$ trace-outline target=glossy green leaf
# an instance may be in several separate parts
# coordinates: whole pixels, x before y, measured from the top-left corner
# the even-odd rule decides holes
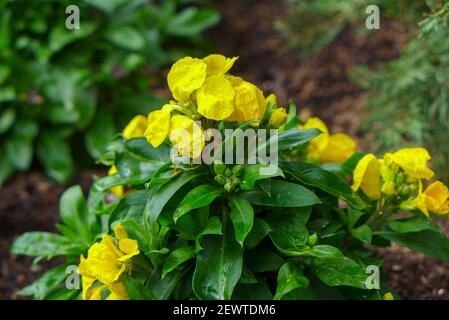
[[[252,207],[250,203],[245,199],[234,196],[229,198],[229,205],[231,209],[230,213],[230,217],[232,222],[234,226],[235,234],[237,242],[242,246],[244,241],[251,230],[253,226],[254,218],[254,212]]]
[[[252,190],[256,181],[273,177],[280,176],[284,176],[281,169],[277,166],[273,165],[266,165],[257,164],[245,166],[242,176],[242,180],[241,187],[242,190]]]
[[[45,298],[49,293],[62,284],[68,275],[66,272],[66,265],[59,265],[49,270],[45,273],[38,279],[30,285],[22,289],[18,293],[19,295],[32,296],[36,299],[41,300]]]
[[[162,273],[164,277],[167,273],[168,273],[174,270],[180,265],[189,260],[195,257],[195,251],[193,247],[180,247],[171,252],[167,258],[163,267]]]
[[[254,221],[253,226],[251,230],[246,238],[245,243],[245,247],[248,249],[253,249],[270,233],[271,229],[267,222],[261,219],[255,217]]]
[[[301,288],[307,288],[309,285],[309,281],[307,277],[305,277],[300,266],[296,262],[289,261],[282,266],[279,271],[277,281],[277,285],[276,294],[274,298],[275,300],[279,300],[286,294],[296,289]]]
[[[187,8],[172,18],[168,23],[166,27],[166,32],[171,35],[180,36],[194,36],[200,34],[204,30],[218,23],[220,17],[218,13],[212,10],[200,10],[196,8]]]
[[[195,246],[195,251],[196,253],[202,250],[201,241],[204,236],[209,235],[222,235],[222,224],[218,217],[213,216],[215,217],[211,217],[207,225],[200,234],[197,235]]]
[[[203,207],[208,205],[218,197],[219,197],[222,191],[220,188],[210,185],[200,185],[189,192],[184,198],[179,205],[174,213],[174,221],[176,222],[178,219],[192,210]]]

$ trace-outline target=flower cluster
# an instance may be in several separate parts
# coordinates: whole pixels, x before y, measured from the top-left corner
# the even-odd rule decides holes
[[[419,209],[425,215],[429,218],[429,211],[438,214],[449,214],[449,190],[442,182],[438,181],[432,182],[423,192],[423,180],[431,180],[435,173],[428,167],[427,162],[432,159],[426,149],[420,148],[405,148],[393,153],[386,153],[382,159],[378,159],[374,154],[366,154],[358,163],[354,171],[352,188],[356,191],[360,189],[371,199],[378,200],[382,198],[391,200],[393,205],[399,205],[402,209],[407,210]]]
[[[81,257],[80,259],[79,272],[82,276],[82,287],[83,289],[82,296],[84,300],[101,300],[106,293],[106,300],[127,300],[128,298],[124,285],[120,281],[120,276],[130,269],[130,262],[131,258],[139,254],[137,241],[128,238],[128,235],[125,229],[121,224],[117,224],[114,229],[115,234],[115,238],[109,235],[105,235],[101,241],[92,245],[89,249],[87,258]]]

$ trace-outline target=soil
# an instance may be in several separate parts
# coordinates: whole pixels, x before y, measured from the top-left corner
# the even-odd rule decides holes
[[[389,20],[382,21],[382,28],[366,37],[358,37],[349,25],[338,38],[318,55],[306,60],[301,60],[297,52],[282,50],[287,42],[274,27],[274,22],[284,19],[286,15],[285,1],[277,0],[230,0],[216,2],[222,15],[222,23],[208,33],[209,39],[216,43],[217,51],[228,56],[240,56],[233,69],[233,73],[259,85],[264,91],[277,93],[279,103],[286,106],[290,98],[298,105],[302,114],[312,114],[325,119],[332,133],[343,132],[351,134],[357,138],[362,149],[369,150],[371,145],[357,128],[363,113],[362,108],[366,97],[363,91],[350,80],[348,75],[354,66],[364,64],[374,68],[383,62],[397,58],[409,37],[400,23]],[[31,258],[9,255],[9,247],[15,237],[26,231],[54,231],[54,224],[58,222],[58,200],[65,188],[56,185],[39,173],[17,174],[0,190],[0,299],[17,299],[17,288],[21,288],[35,279],[49,264],[44,262],[41,268],[30,272]],[[449,265],[396,245],[387,249],[376,249],[377,255],[385,260],[384,269],[392,288],[404,299],[449,299]],[[92,180],[92,170],[80,174],[75,180],[87,192]],[[449,220],[438,221],[449,236]],[[167,90],[158,90],[163,94]]]

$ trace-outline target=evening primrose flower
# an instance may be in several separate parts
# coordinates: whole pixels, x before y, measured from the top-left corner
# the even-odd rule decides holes
[[[297,126],[300,129],[310,129],[314,128],[319,129],[322,133],[310,141],[308,145],[307,156],[311,161],[319,161],[319,160],[328,146],[329,138],[329,131],[327,127],[322,120],[317,117],[311,117],[302,125]]]
[[[426,188],[424,192],[424,200],[426,208],[430,211],[437,214],[449,214],[449,188],[440,181],[435,181]]]
[[[266,108],[266,102],[263,93],[257,86],[238,77],[230,77],[231,82],[233,87],[235,91],[235,108],[230,116],[228,120],[241,122],[245,122],[251,120],[261,120],[265,114]]]
[[[412,207],[419,209],[425,216],[429,218],[430,217],[426,204],[426,199],[425,201],[426,196],[423,192],[423,185],[421,180],[418,181],[419,185],[417,197],[413,199],[408,201],[404,201],[400,206],[409,205]]]
[[[155,148],[162,144],[169,134],[171,119],[170,121],[172,106],[166,103],[161,110],[152,111],[148,116],[148,126],[145,132],[144,131],[144,135],[148,142]]]
[[[407,176],[411,178],[422,179],[430,180],[434,175],[434,172],[428,168],[427,163],[431,158],[427,150],[423,148],[404,148],[392,154],[387,154],[386,156],[391,158],[391,160],[401,168]]]
[[[189,57],[185,57],[174,63],[169,72],[167,78],[169,88],[174,98],[180,102],[185,102],[189,100],[193,92],[201,87],[206,79],[207,65],[202,59],[200,59]]]
[[[232,67],[235,62],[238,58],[239,57],[227,58],[220,54],[211,54],[203,59],[204,62],[207,66],[207,75],[210,76],[216,75],[223,74],[227,73]]]
[[[268,126],[271,128],[279,128],[285,121],[287,117],[287,113],[285,109],[283,108],[277,108],[272,111],[272,113],[268,122]]]
[[[148,126],[148,118],[142,115],[137,115],[129,122],[123,131],[123,135],[127,140],[135,138],[143,137],[146,130]]]
[[[82,277],[82,281],[83,289],[82,293],[83,299],[100,299],[102,295],[101,292],[106,288],[110,291],[109,299],[127,299],[126,291],[123,286],[119,281],[120,276],[129,269],[129,263],[131,258],[139,254],[137,241],[123,237],[128,235],[122,232],[119,236],[121,239],[115,238],[109,235],[105,235],[99,243],[95,243],[89,248],[87,258],[82,255],[78,270]],[[96,287],[96,282],[101,283]]]
[[[196,94],[196,98],[198,110],[199,113],[206,118],[219,121],[228,118],[234,111],[234,102],[235,92],[230,81],[222,74],[211,76],[205,80],[203,85],[199,89]]]
[[[352,189],[356,191],[360,189],[371,199],[376,200],[380,199],[381,194],[380,181],[380,167],[377,158],[372,154],[367,154],[359,161],[354,171],[353,178],[353,182]]]
[[[190,118],[186,116],[182,115],[176,115],[171,118],[171,123],[170,140],[173,146],[177,148],[180,155],[188,154],[190,158],[194,159],[200,156],[205,144],[204,133],[201,127],[194,121]]]
[[[329,136],[328,143],[320,159],[320,163],[344,163],[348,159],[356,152],[357,148],[357,144],[355,140],[350,136],[341,132],[336,134],[332,134]]]

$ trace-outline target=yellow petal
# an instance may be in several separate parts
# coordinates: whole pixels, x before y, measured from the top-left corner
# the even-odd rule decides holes
[[[234,121],[243,122],[251,120],[261,120],[265,114],[266,108],[266,103],[265,98],[262,91],[258,87],[251,83],[236,77],[231,77],[230,79],[235,91],[235,108],[232,114],[230,115],[228,120]]]
[[[192,93],[203,85],[206,78],[207,65],[200,59],[190,57],[186,57],[177,61],[172,67],[168,74],[167,79],[169,88],[174,98],[181,102],[185,102],[189,100]]]
[[[216,75],[207,78],[202,87],[197,92],[196,96],[198,111],[201,115],[208,119],[217,120],[222,120],[230,116],[234,110],[234,99],[235,93],[229,80],[223,75]]]
[[[207,66],[207,73],[209,76],[221,74],[224,74],[229,71],[232,67],[234,63],[238,58],[239,57],[227,58],[223,55],[217,54],[212,54],[203,59]]]
[[[194,121],[190,118],[186,116],[182,115],[176,115],[172,117],[171,122],[170,140],[172,145],[178,149],[180,155],[188,154],[192,158],[196,158],[200,156],[205,144],[204,137],[204,132],[202,128]]]
[[[125,286],[120,282],[116,282],[118,283],[111,284],[108,288],[110,292],[110,295],[105,299],[108,300],[129,300],[128,294],[127,294]]]
[[[367,154],[359,161],[354,171],[353,178],[353,182],[352,189],[356,191],[360,189],[371,199],[377,200],[381,197],[380,182],[380,169],[378,161],[376,157],[372,154]]]
[[[131,120],[125,128],[123,132],[123,135],[127,140],[135,138],[143,137],[148,125],[148,121],[146,116],[141,115],[137,115]]]
[[[392,161],[396,163],[400,168],[402,168],[407,176],[412,178],[429,180],[434,176],[434,172],[428,168],[427,163],[431,158],[427,150],[423,148],[404,148],[391,155]]]
[[[420,210],[425,216],[429,218],[430,217],[429,214],[427,207],[426,208],[425,196],[423,193],[423,185],[420,179],[419,181],[419,186],[418,195],[414,199],[410,201],[410,205]]]
[[[272,128],[279,128],[285,121],[287,117],[287,113],[285,109],[283,108],[276,108],[278,109],[273,110],[268,123],[268,126]]]
[[[127,239],[128,238],[128,234],[125,228],[122,223],[117,223],[114,227],[114,231],[115,237],[119,240],[123,239]]]
[[[395,300],[393,294],[390,292],[388,292],[384,294],[383,299],[384,300]]]
[[[136,240],[128,239],[121,239],[123,240],[119,240],[119,249],[126,254],[125,255],[117,259],[119,260],[117,261],[124,262],[130,259],[134,256],[138,255],[140,251],[139,251],[137,242]]]
[[[381,190],[383,194],[387,195],[388,196],[392,196],[396,193],[395,186],[394,182],[392,181],[386,181],[382,186]]]
[[[435,181],[427,187],[424,193],[424,197],[426,208],[430,211],[434,213],[441,214],[449,214],[449,188],[440,181]]]
[[[320,160],[321,163],[344,163],[348,159],[356,152],[357,148],[357,144],[355,140],[350,136],[346,134],[342,133],[337,133],[329,136],[328,144]]]
[[[158,110],[151,112],[148,116],[148,126],[144,134],[148,142],[155,148],[162,144],[168,135],[170,128],[170,112],[163,108],[162,110]]]
[[[323,154],[326,149],[329,142],[329,131],[327,127],[323,121],[317,117],[310,117],[304,125],[299,125],[298,128],[301,129],[310,129],[315,128],[321,130],[322,133],[310,141],[308,145],[307,156],[309,160],[314,161],[319,161]]]

